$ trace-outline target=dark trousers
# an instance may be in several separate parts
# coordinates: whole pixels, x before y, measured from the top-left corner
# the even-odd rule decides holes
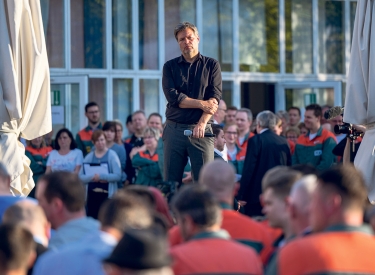
[[[214,160],[214,138],[212,137],[196,138],[184,136],[184,130],[193,130],[196,125],[180,124],[167,120],[163,133],[164,151],[164,175],[165,181],[176,181],[181,183],[184,169],[188,160],[188,156],[190,157],[192,176],[196,183],[198,180],[200,170],[204,164]],[[212,133],[212,129],[210,124],[207,124],[205,131],[207,133]]]
[[[90,182],[88,187],[87,198],[87,216],[97,219],[98,219],[98,214],[100,209],[102,205],[108,198],[108,184],[98,183],[92,183]]]

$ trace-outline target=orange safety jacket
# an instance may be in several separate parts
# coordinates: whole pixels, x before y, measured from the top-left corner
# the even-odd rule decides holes
[[[251,132],[250,132],[246,134],[245,137],[244,141],[242,145],[240,143],[238,138],[237,143],[237,145],[241,148],[245,155],[246,155],[246,152],[248,144],[248,140],[254,136],[255,134]]]
[[[198,234],[186,243],[176,246],[171,249],[171,254],[173,258],[173,270],[175,275],[211,274],[263,274],[262,264],[255,251],[252,249],[236,242],[229,240],[230,237],[226,231],[220,231],[218,232],[203,232]]]
[[[266,275],[278,274],[283,275],[298,275],[317,274],[321,275],[346,274],[357,275],[361,274],[371,275],[375,274],[375,262],[374,258],[375,252],[375,239],[371,231],[365,227],[356,227],[341,225],[329,227],[325,232],[310,235],[290,242],[286,246],[279,250],[278,254],[268,268]]]
[[[267,261],[269,257],[272,252],[272,239],[270,235],[266,229],[262,225],[248,217],[238,212],[231,209],[229,205],[225,204],[221,204],[222,208],[223,208],[222,213],[223,219],[221,228],[227,231],[234,240],[252,248],[258,253],[263,263]],[[183,241],[178,224],[169,230],[169,237],[170,245],[173,246],[183,243]]]

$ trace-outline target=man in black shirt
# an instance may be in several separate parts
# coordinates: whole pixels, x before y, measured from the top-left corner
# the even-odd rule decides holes
[[[162,83],[164,93],[168,102],[166,112],[167,122],[163,133],[164,149],[164,172],[166,181],[176,181],[181,182],[183,171],[189,156],[194,180],[197,181],[201,167],[206,163],[213,160],[213,138],[204,138],[204,133],[212,133],[211,123],[213,122],[212,116],[216,111],[222,95],[222,87],[221,70],[218,61],[200,54],[198,50],[199,37],[197,28],[192,24],[188,22],[178,24],[174,31],[174,35],[180,47],[182,55],[165,63],[163,70],[163,76]],[[192,130],[193,134],[191,138],[184,136],[184,130]]]

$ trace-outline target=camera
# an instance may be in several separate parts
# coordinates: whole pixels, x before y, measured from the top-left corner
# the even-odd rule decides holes
[[[346,123],[342,124],[344,125],[336,125],[334,126],[334,130],[335,134],[350,134],[350,133],[353,129],[353,128],[352,124]]]
[[[358,131],[354,128],[352,124],[348,123],[345,123],[341,125],[336,125],[334,126],[334,130],[335,134],[345,134],[350,138],[355,139],[360,136],[363,136],[363,133]]]

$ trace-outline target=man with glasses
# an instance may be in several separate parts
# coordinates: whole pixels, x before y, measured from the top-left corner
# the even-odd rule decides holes
[[[174,34],[180,48],[182,55],[166,62],[163,68],[163,77],[162,82],[163,90],[167,100],[166,116],[167,120],[163,135],[164,147],[164,172],[166,181],[174,181],[181,182],[184,168],[188,160],[188,155],[190,158],[193,178],[197,182],[200,169],[204,164],[213,160],[214,152],[213,138],[208,137],[204,138],[205,133],[212,133],[211,125],[213,121],[212,116],[218,109],[218,105],[222,96],[222,82],[220,65],[218,61],[200,54],[198,50],[199,39],[200,40],[197,28],[192,24],[188,22],[184,22],[179,24],[174,30]],[[184,136],[184,130],[192,130],[192,137]]]
[[[77,133],[76,138],[77,147],[82,151],[84,156],[91,152],[91,149],[93,145],[91,138],[92,134],[94,131],[102,128],[102,125],[100,121],[100,110],[98,104],[95,102],[91,102],[85,105],[85,116],[87,117],[88,121],[88,126],[83,129]]]

